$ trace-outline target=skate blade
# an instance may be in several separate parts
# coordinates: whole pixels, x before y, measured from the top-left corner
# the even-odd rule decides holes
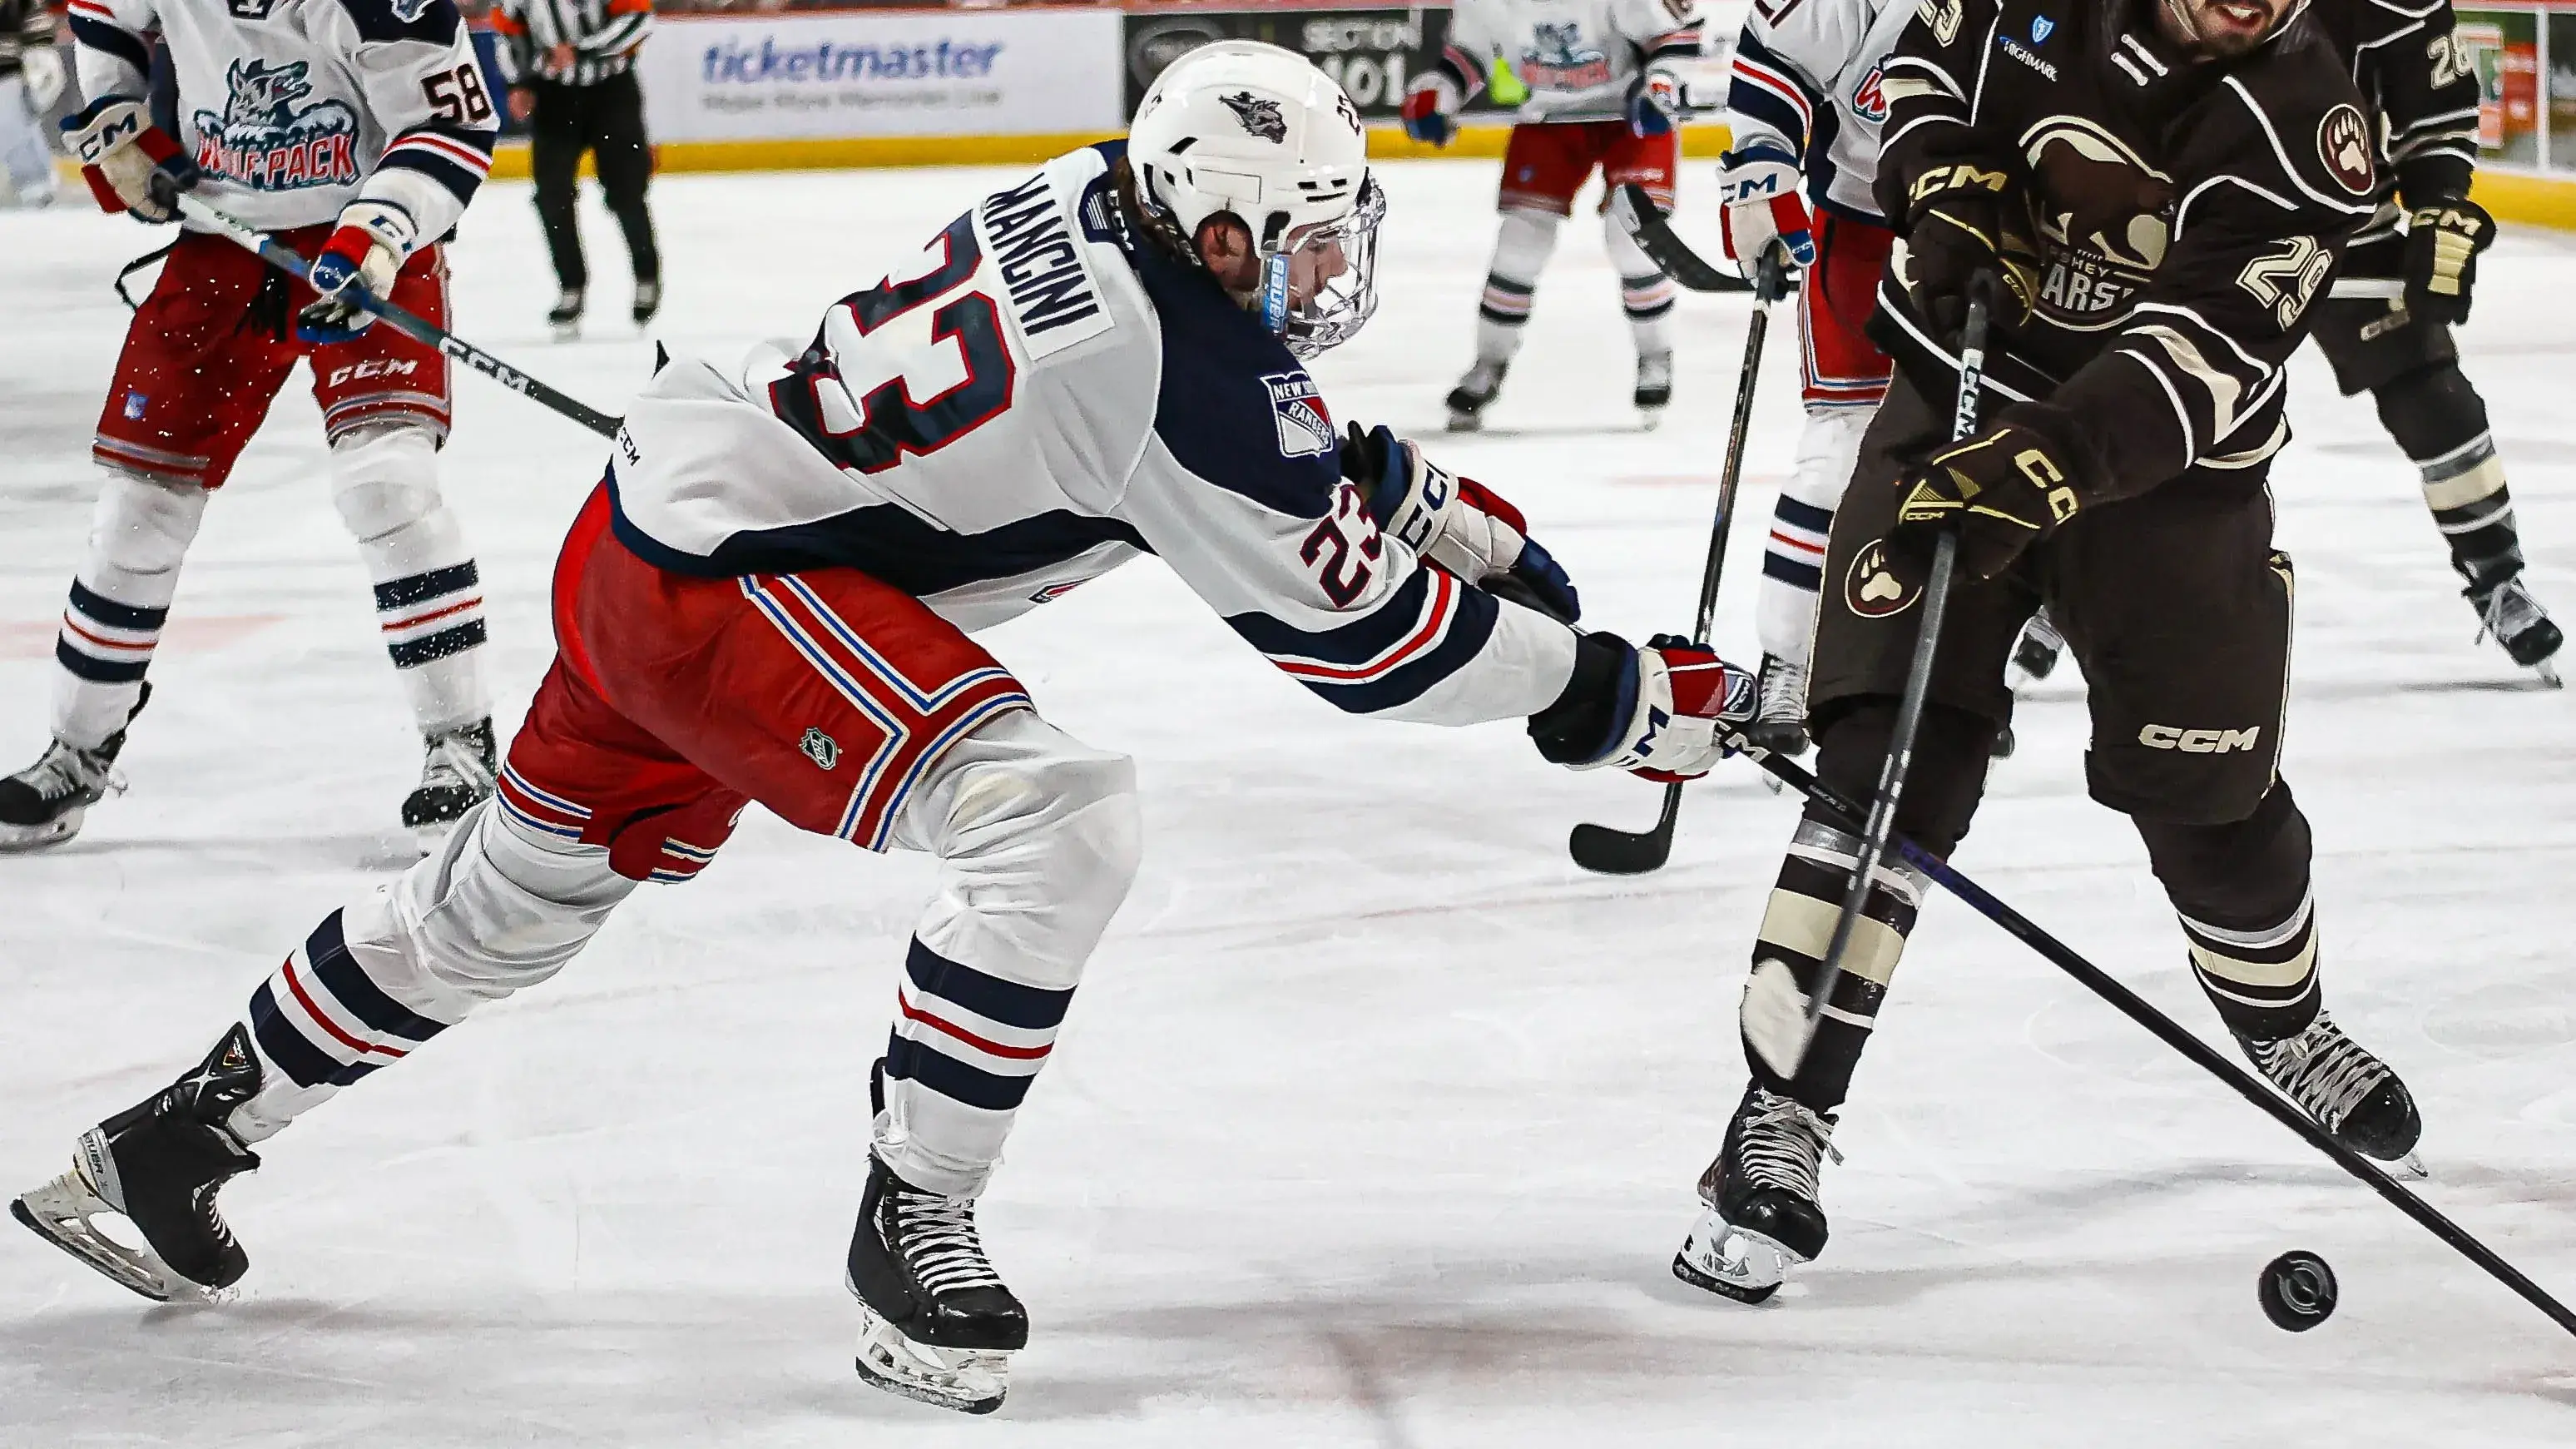
[[[52,821],[32,826],[0,825],[0,853],[18,853],[39,850],[69,839],[78,832],[85,818],[85,807],[76,807]]]
[[[230,1296],[222,1290],[209,1288],[177,1274],[148,1248],[129,1247],[106,1234],[92,1220],[98,1216],[124,1216],[94,1191],[77,1168],[13,1200],[10,1212],[20,1223],[120,1286],[155,1302],[220,1303]]]
[[[2553,664],[2546,659],[2535,663],[2530,667],[2547,688],[2560,689],[2564,687],[2563,680]]]
[[[1658,429],[1664,415],[1664,408],[1641,408],[1637,410],[1643,430],[1651,432]]]
[[[581,333],[580,325],[577,321],[570,323],[549,323],[552,339],[558,343],[579,341]]]
[[[1468,414],[1452,412],[1447,419],[1446,430],[1452,433],[1472,433],[1481,431],[1481,416],[1477,414]]]
[[[2391,1175],[2415,1181],[2429,1180],[2431,1174],[2418,1152],[2409,1151],[2390,1165]]]
[[[1728,1224],[1712,1209],[1704,1211],[1673,1260],[1672,1271],[1681,1281],[1739,1302],[1758,1305],[1771,1298],[1784,1281],[1788,1270],[1809,1261],[1770,1237]]]
[[[975,1415],[990,1414],[1000,1407],[1007,1393],[1008,1352],[945,1348],[916,1343],[863,1303],[864,1330],[855,1366],[863,1379],[886,1391],[935,1406]]]

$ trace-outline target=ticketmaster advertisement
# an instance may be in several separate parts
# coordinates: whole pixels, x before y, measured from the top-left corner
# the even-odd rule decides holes
[[[964,11],[788,13],[774,16],[662,17],[638,65],[655,141],[998,135],[1117,131],[1123,127],[1120,88],[1121,23],[1114,11]]]

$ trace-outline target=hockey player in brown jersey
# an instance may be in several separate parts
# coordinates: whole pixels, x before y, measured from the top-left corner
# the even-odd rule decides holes
[[[1989,748],[2011,711],[2004,666],[2023,622],[2045,604],[2089,683],[2091,794],[2134,820],[2181,923],[2195,974],[2246,1053],[2274,1083],[2353,1149],[2387,1161],[2410,1153],[2421,1123],[2404,1084],[2321,1011],[2307,824],[2278,771],[2291,615],[2292,567],[2271,544],[2267,462],[2287,441],[2282,377],[2345,241],[2373,212],[2379,184],[2365,115],[2346,68],[2297,0],[1927,0],[1884,68],[1889,111],[1876,195],[1899,235],[1874,326],[1899,373],[1868,434],[1830,537],[1810,690],[1821,776],[1849,798],[1868,798],[1892,733],[1937,530],[1957,530],[1960,567],[1897,828],[1939,854],[1962,839],[1980,798]],[[1707,1206],[1674,1265],[1688,1282],[1756,1302],[1825,1244],[1819,1165],[1925,885],[1905,864],[1883,864],[1813,1039],[1796,1062],[1766,1060],[1761,1024],[1805,1011],[1860,845],[1846,824],[1811,806],[1792,843],[1756,941],[1743,1018],[1752,1080],[1700,1190]],[[1972,284],[1996,298],[1980,430],[1949,444],[1959,337]]]

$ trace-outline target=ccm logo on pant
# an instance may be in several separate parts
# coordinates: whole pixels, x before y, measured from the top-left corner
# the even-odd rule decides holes
[[[419,364],[416,359],[377,359],[346,365],[333,369],[324,384],[333,387],[352,380],[369,380],[416,373]]]
[[[2149,723],[2138,734],[2139,743],[2153,749],[2200,754],[2256,750],[2260,733],[2260,726],[2238,730],[2186,729]]]

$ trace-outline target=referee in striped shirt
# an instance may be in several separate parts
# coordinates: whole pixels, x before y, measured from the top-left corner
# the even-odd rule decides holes
[[[562,338],[577,335],[589,278],[576,223],[577,171],[583,151],[590,151],[608,207],[623,230],[635,276],[632,315],[638,325],[651,321],[661,302],[659,259],[645,197],[652,165],[641,92],[632,67],[652,23],[651,0],[500,0],[492,15],[513,118],[530,125],[536,204],[562,293],[548,320]]]

